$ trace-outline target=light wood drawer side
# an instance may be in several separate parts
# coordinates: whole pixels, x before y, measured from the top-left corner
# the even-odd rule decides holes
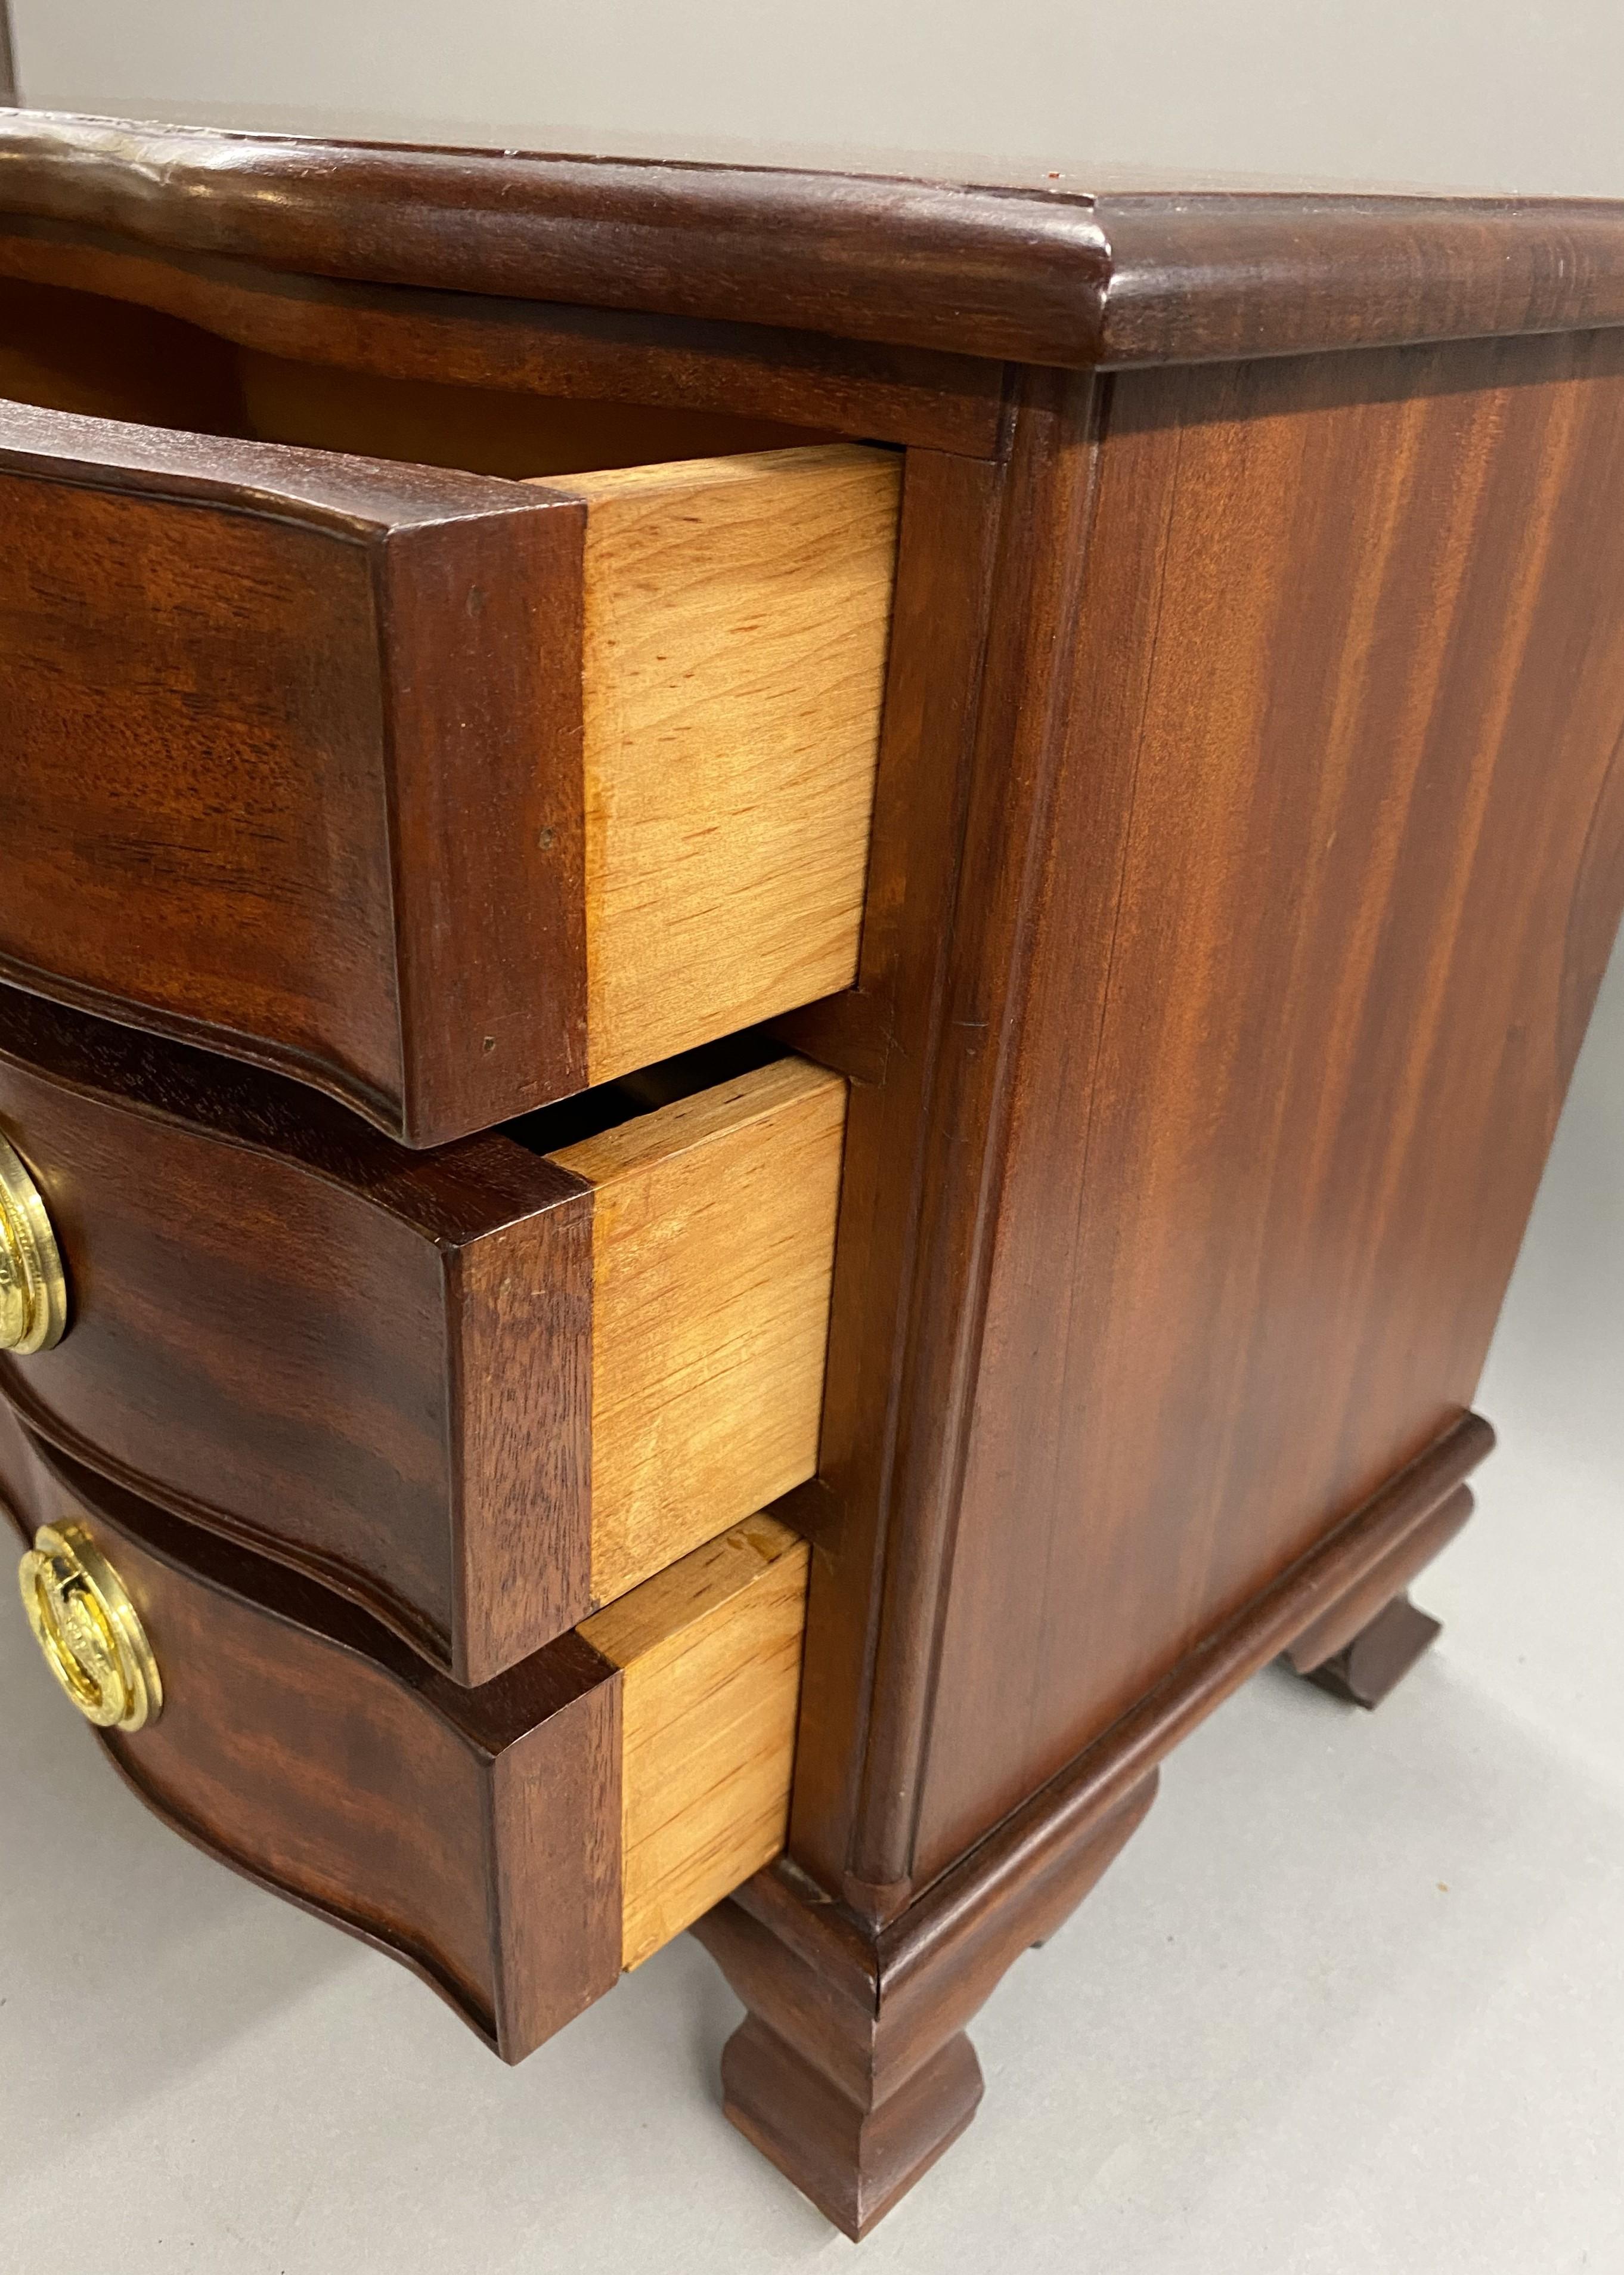
[[[702,1541],[717,1525],[775,1499],[816,1471],[846,1107],[845,1079],[801,1061],[788,1059],[675,1103],[548,1158],[593,1187],[592,1598],[604,1605]]]
[[[800,1678],[810,1552],[805,1543],[769,1516],[759,1515],[690,1555],[582,1626],[579,1634],[623,1673],[622,1842],[623,1967],[636,1967],[781,1852],[786,1836]]]
[[[850,986],[856,976],[895,567],[902,462],[873,448],[835,445],[621,470],[548,481],[549,488],[585,502],[583,749],[589,1078],[598,1082]]]

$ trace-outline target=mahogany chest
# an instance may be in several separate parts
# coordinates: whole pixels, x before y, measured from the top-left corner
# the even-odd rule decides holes
[[[694,1927],[750,2009],[724,2058],[728,2113],[843,2229],[865,2233],[970,2120],[982,2088],[964,2027],[1014,1957],[1065,1916],[1131,1833],[1178,1739],[1271,1657],[1370,1707],[1437,1632],[1406,1590],[1471,1510],[1466,1478],[1493,1441],[1470,1402],[1624,896],[1624,208],[1026,178],[389,147],[17,114],[0,115],[0,1486],[20,1538],[22,1606],[57,1675],[133,1789],[193,1841],[412,1966],[509,2061],[524,2058],[662,1944]]]

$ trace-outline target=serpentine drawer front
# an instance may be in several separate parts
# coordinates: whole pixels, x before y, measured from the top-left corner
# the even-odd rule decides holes
[[[366,1615],[313,1584],[162,1513],[33,1443],[0,1402],[0,1489],[30,1554],[23,1576],[54,1667],[135,1789],[160,1813],[211,1852],[381,1946],[424,1975],[508,2060],[517,2060],[777,1853],[785,1833],[804,1613],[806,1546],[771,1517],[752,1517],[490,1684],[465,1690],[431,1671]],[[139,1701],[120,1724],[112,1711],[125,1701],[102,1611],[111,1598]]]
[[[883,450],[839,444],[627,468],[531,483],[147,427],[0,403],[0,644],[8,656],[0,829],[0,973],[38,993],[269,1066],[330,1092],[412,1146],[466,1134],[848,986],[855,978],[894,567],[901,460]]]
[[[31,1349],[26,1286],[0,1384],[41,1434],[125,1486],[339,1587],[460,1682],[484,1682],[676,1559],[814,1473],[847,1097],[844,1079],[800,1061],[728,1044],[431,1154],[409,1153],[326,1101],[269,1076],[0,990],[0,1130],[33,1188],[63,1277],[65,1333]]]

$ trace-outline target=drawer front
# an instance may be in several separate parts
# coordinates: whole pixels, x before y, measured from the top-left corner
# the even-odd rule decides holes
[[[26,1545],[47,1527],[124,1592],[150,1669],[144,1727],[99,1732],[124,1776],[151,1806],[204,1848],[412,1965],[510,2061],[522,2057],[779,1851],[785,1834],[804,1614],[806,1546],[772,1519],[759,1516],[721,1537],[602,1616],[604,1630],[568,1634],[493,1683],[465,1690],[427,1668],[366,1614],[292,1574],[167,1515],[37,1445],[0,1402],[0,1491]],[[117,1714],[121,1699],[102,1688],[100,1711]]]
[[[441,1144],[848,986],[855,972],[895,553],[899,465],[890,453],[841,444],[529,483],[154,429],[12,404],[0,405],[0,648],[5,672],[0,828],[0,974],[34,991],[268,1066],[332,1093],[409,1145]]]
[[[846,1103],[842,1078],[785,1058],[697,1088],[585,1140],[547,1145],[603,1096],[505,1130],[416,1154],[276,1079],[0,990],[0,1130],[26,1164],[54,1231],[66,1286],[66,1331],[54,1346],[0,1357],[0,1385],[42,1436],[131,1490],[299,1568],[357,1600],[462,1682],[485,1682],[698,1545],[814,1473]]]

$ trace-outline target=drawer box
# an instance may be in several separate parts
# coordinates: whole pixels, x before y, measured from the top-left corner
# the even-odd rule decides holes
[[[135,1493],[296,1566],[360,1603],[461,1682],[485,1682],[679,1556],[812,1475],[816,1464],[846,1099],[843,1079],[792,1057],[751,1063],[746,1045],[727,1045],[430,1154],[409,1153],[318,1097],[263,1075],[0,989],[0,1130],[27,1165],[55,1230],[67,1281],[68,1329],[56,1347],[0,1359],[0,1385],[39,1433]]]
[[[6,678],[0,849],[0,975],[37,993],[270,1067],[330,1092],[409,1145],[430,1145],[481,1129],[849,986],[856,970],[895,557],[901,462],[888,451],[840,443],[522,482],[0,404],[0,653]]]
[[[802,1541],[766,1515],[736,1527],[490,1684],[465,1690],[429,1669],[366,1614],[298,1576],[163,1514],[33,1442],[0,1403],[0,1491],[26,1543],[42,1527],[76,1527],[117,1576],[149,1646],[161,1708],[145,1727],[100,1733],[124,1776],[155,1810],[209,1852],[404,1960],[442,1993],[507,2060],[517,2060],[777,1853],[784,1839],[798,1694],[808,1552]]]

